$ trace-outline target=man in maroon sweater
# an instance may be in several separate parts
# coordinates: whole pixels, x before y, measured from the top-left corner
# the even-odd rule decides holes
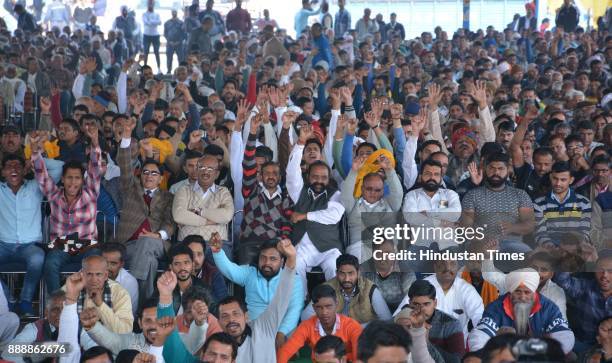
[[[227,14],[226,21],[226,27],[228,31],[235,31],[241,34],[248,34],[252,28],[251,17],[248,11],[241,8],[242,0],[236,0],[236,7]]]

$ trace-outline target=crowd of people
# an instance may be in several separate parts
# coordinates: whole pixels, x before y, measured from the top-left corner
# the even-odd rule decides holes
[[[558,11],[554,26],[539,26],[532,3],[504,29],[446,31],[440,27],[407,40],[401,14],[392,14],[388,23],[367,9],[355,23],[341,0],[333,17],[326,1],[316,8],[307,0],[295,16],[295,38],[266,16],[254,22],[240,2],[225,17],[215,10],[213,0],[184,8],[184,18],[161,19],[152,0],[142,16],[143,34],[135,33],[135,16],[124,6],[109,32],[101,32],[94,16],[80,26],[71,16],[55,24],[61,1],[53,0],[47,17],[30,13],[20,2],[13,7],[19,28],[10,30],[0,21],[0,269],[17,264],[25,273],[16,290],[0,284],[0,356],[8,362],[38,362],[49,358],[32,349],[39,343],[68,344],[58,362],[287,362],[293,360],[324,362],[612,362],[612,190],[610,167],[612,137],[612,7],[593,29],[580,27],[577,7],[567,0]],[[480,237],[459,240],[451,235],[397,237],[375,231],[387,224],[450,229],[482,228]],[[159,71],[163,35],[168,74],[156,73],[147,63],[151,44]],[[407,254],[478,257],[399,260]]]

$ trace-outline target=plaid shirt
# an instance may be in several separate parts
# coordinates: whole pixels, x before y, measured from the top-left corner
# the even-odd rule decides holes
[[[56,186],[52,179],[49,175],[40,153],[33,153],[32,158],[35,173],[35,177],[39,184],[41,190],[48,200],[51,208],[50,223],[50,239],[54,240],[59,237],[66,236],[77,232],[79,239],[95,240],[97,236],[96,220],[97,200],[99,194],[101,177],[99,161],[101,154],[100,148],[95,148],[91,152],[87,170],[87,177],[84,182],[79,198],[70,206],[64,194],[64,188]]]
[[[279,188],[277,192],[270,196],[268,192],[261,184],[257,182],[257,166],[255,158],[256,144],[256,137],[250,133],[245,148],[245,154],[243,162],[243,173],[242,194],[245,200],[241,239],[252,241],[262,241],[274,239],[281,237],[288,237],[292,229],[289,219],[292,212],[293,204],[287,194]]]
[[[565,292],[568,301],[574,301],[580,317],[573,322],[575,326],[571,327],[575,334],[576,338],[584,343],[592,345],[596,343],[595,337],[597,336],[599,323],[604,317],[612,316],[612,296],[606,298],[603,294],[597,282],[594,278],[589,279],[573,277],[567,272],[556,272],[552,280],[561,287]]]

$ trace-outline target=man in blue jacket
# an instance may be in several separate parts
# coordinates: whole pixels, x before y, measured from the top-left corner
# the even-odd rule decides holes
[[[503,332],[514,332],[520,335],[528,335],[532,337],[542,337],[546,336],[556,340],[560,343],[565,354],[569,353],[573,348],[575,341],[574,333],[568,328],[568,323],[563,317],[559,309],[555,303],[538,293],[539,277],[538,272],[531,268],[523,268],[507,274],[505,284],[507,293],[501,296],[486,307],[481,320],[477,327],[470,332],[467,343],[471,352],[483,348],[489,339]]]
[[[252,265],[238,265],[230,261],[223,250],[212,254],[217,267],[225,277],[234,283],[244,287],[246,295],[246,302],[250,320],[255,320],[260,314],[264,312],[273,298],[279,283],[281,269],[284,259],[282,254],[277,248],[277,240],[270,240],[261,245],[257,259]],[[276,342],[277,346],[282,345],[291,331],[297,326],[301,312],[304,306],[303,301],[304,292],[301,280],[297,279],[294,284],[292,292],[289,297],[290,303],[277,334]],[[216,240],[217,235],[212,235],[211,242],[222,242]]]

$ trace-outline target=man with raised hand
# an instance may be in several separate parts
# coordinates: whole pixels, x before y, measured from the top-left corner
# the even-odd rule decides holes
[[[274,346],[277,332],[288,307],[290,300],[285,298],[293,288],[295,280],[296,250],[289,239],[281,239],[276,247],[286,259],[285,267],[281,272],[281,279],[275,295],[265,312],[256,319],[249,322],[249,317],[243,302],[234,297],[228,297],[219,303],[219,321],[224,332],[229,334],[239,344],[238,355],[236,361],[243,363],[256,362],[276,362],[276,353]],[[158,317],[168,320],[168,324],[173,324],[172,292],[177,283],[177,276],[170,270],[161,276],[157,284],[160,297],[158,308]],[[172,328],[168,329],[162,329],[160,335],[167,339],[164,345],[164,356],[166,360],[187,363],[197,362],[198,358],[189,353],[180,339],[177,331]],[[218,240],[212,240],[211,245],[212,253],[219,253],[221,246]]]

